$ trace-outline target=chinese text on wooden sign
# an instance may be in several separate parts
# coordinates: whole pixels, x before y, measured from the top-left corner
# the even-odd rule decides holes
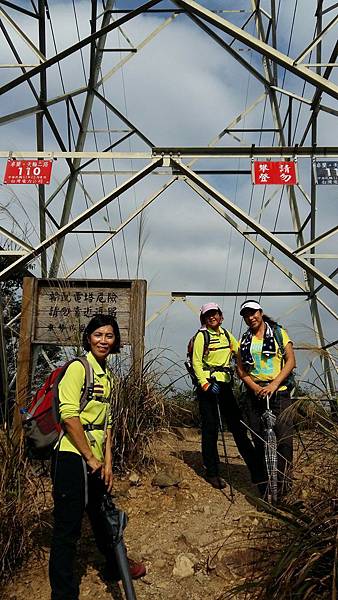
[[[126,344],[130,342],[129,331],[131,292],[131,284],[121,281],[120,286],[116,281],[109,283],[109,281],[96,282],[92,281],[81,282],[62,280],[39,280],[36,313],[34,324],[33,342],[38,343],[60,344],[65,345],[81,345],[82,334],[89,320],[96,314],[107,314],[116,317],[119,325],[122,343]]]

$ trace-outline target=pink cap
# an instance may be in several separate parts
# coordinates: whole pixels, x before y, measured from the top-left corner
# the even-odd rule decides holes
[[[214,310],[221,312],[222,312],[219,306],[215,303],[211,302],[212,303],[207,303],[201,306],[200,313],[202,315],[209,311]]]

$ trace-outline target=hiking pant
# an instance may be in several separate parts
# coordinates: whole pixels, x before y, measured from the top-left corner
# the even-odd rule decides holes
[[[280,497],[287,491],[290,486],[290,478],[293,456],[293,425],[292,418],[282,415],[283,411],[293,403],[287,390],[272,394],[269,402],[270,408],[275,416],[277,417],[274,429],[277,441],[277,466],[278,496]],[[256,451],[256,463],[255,467],[257,478],[257,482],[261,482],[259,488],[262,494],[266,491],[268,479],[265,457],[264,430],[262,420],[262,416],[267,408],[266,400],[257,398],[249,389],[246,393],[247,402],[246,409],[248,424],[253,431],[252,436],[253,441]]]
[[[81,456],[72,452],[59,451],[55,453],[52,459],[52,472],[54,507],[54,525],[51,546],[49,565],[49,575],[52,592],[50,600],[79,600],[79,585],[74,576],[74,567],[77,544],[80,537],[82,520],[86,509],[93,531],[97,547],[106,558],[107,566],[113,569],[117,568],[112,550],[109,548],[100,519],[100,513],[99,508],[102,501],[102,497],[106,490],[99,473],[85,475],[86,466]],[[86,478],[88,482],[88,503],[85,507],[85,492]]]
[[[228,429],[232,434],[238,450],[248,467],[251,474],[254,474],[255,464],[255,450],[244,426],[241,422],[241,414],[233,393],[231,385],[229,384],[217,382],[222,390],[218,397],[207,391],[197,389],[201,422],[202,444],[202,452],[203,462],[206,468],[206,475],[213,478],[219,474],[219,458],[217,446],[218,438],[218,433],[220,426],[217,405],[217,399],[218,399],[222,421],[226,423]]]

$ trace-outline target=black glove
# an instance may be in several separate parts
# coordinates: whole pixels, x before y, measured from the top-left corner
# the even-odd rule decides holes
[[[219,395],[221,392],[221,388],[219,384],[215,381],[214,380],[210,386],[207,391],[213,394],[214,395]]]

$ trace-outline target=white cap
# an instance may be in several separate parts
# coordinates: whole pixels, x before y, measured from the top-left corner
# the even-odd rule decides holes
[[[261,306],[257,301],[253,300],[250,300],[243,302],[240,308],[240,315],[243,316],[243,313],[245,309],[252,309],[256,311],[257,310],[263,310]]]
[[[209,311],[214,310],[221,312],[222,312],[220,308],[216,303],[211,302],[203,305],[202,306],[200,310],[200,314],[202,315]]]

